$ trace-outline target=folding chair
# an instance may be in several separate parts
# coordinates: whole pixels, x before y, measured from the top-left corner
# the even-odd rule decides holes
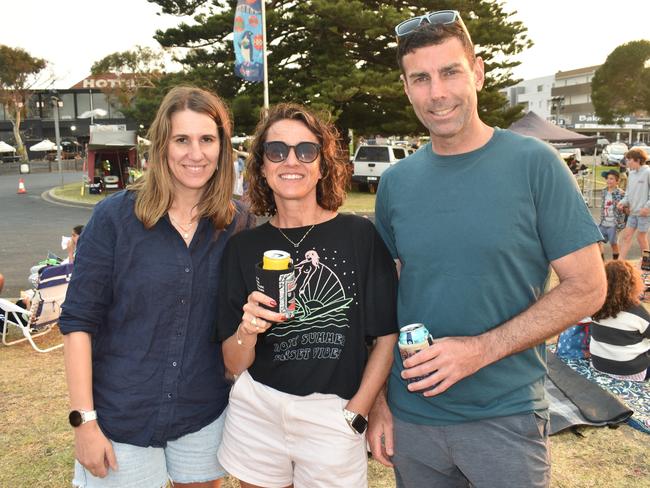
[[[57,325],[61,311],[61,306],[65,298],[72,271],[72,263],[52,266],[47,266],[39,270],[38,281],[31,307],[29,311],[1,298],[0,306],[5,312],[2,334],[3,344],[8,346],[27,340],[37,352],[47,352],[62,347],[63,343],[46,349],[42,349],[36,345],[33,339],[49,332]],[[6,340],[7,329],[10,324],[20,329],[25,337],[10,342]],[[26,325],[20,320],[19,313],[28,318]]]
[[[10,346],[27,340],[36,351],[45,353],[60,348],[64,344],[60,344],[44,349],[40,348],[34,341],[34,338],[47,334],[52,330],[53,326],[47,326],[39,331],[35,331],[32,327],[34,317],[30,311],[19,306],[5,299],[0,298],[0,309],[2,309],[4,314],[4,319],[2,329],[2,341],[5,346]],[[21,331],[24,337],[11,341],[7,341],[6,337],[9,326],[15,326]],[[21,315],[27,319],[25,325],[21,319]]]

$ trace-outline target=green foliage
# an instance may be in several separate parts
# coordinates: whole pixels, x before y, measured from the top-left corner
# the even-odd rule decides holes
[[[597,69],[592,80],[592,101],[597,116],[601,117],[605,123],[610,123],[623,116],[643,110],[650,114],[650,68],[647,64],[650,60],[650,40],[640,40],[630,42],[617,47],[607,58],[604,64]]]
[[[135,98],[142,93],[143,89],[147,89],[155,87],[158,81],[162,77],[164,65],[163,53],[147,47],[136,46],[133,50],[113,53],[94,63],[91,68],[91,74],[96,75],[110,72],[116,75],[118,83],[109,87],[104,88],[103,91],[114,106],[119,107],[125,115],[133,106]]]
[[[3,106],[6,114],[12,123],[14,136],[17,147],[17,151],[23,161],[27,161],[27,153],[23,145],[20,133],[21,118],[30,92],[31,84],[35,77],[46,67],[47,63],[44,59],[32,57],[28,52],[20,48],[14,48],[0,44],[0,102]]]
[[[520,114],[520,107],[506,109],[506,98],[498,93],[499,89],[515,84],[510,70],[518,64],[511,57],[533,44],[526,36],[526,28],[519,22],[511,21],[499,3],[488,0],[452,0],[432,2],[427,0],[404,0],[389,2],[366,0],[266,0],[270,102],[293,101],[331,112],[342,134],[352,127],[358,135],[393,134],[411,134],[423,131],[403,92],[395,59],[396,45],[393,33],[394,26],[405,18],[435,9],[459,9],[488,68],[485,87],[481,96],[481,115],[487,122],[506,127]],[[165,31],[158,31],[155,37],[166,48],[182,47],[191,49],[178,59],[185,67],[187,72],[208,81],[210,87],[231,103],[237,132],[249,131],[256,119],[256,111],[250,107],[262,105],[262,85],[245,82],[235,76],[232,37],[235,0],[194,1],[148,0],[161,6],[165,12],[194,15],[195,22],[181,24]]]

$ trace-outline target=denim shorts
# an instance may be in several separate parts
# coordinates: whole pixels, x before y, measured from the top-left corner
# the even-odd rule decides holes
[[[602,242],[612,244],[617,244],[617,231],[616,226],[609,226],[599,225],[599,229],[604,238]]]
[[[626,227],[633,228],[637,229],[640,232],[646,232],[650,227],[650,217],[644,217],[636,215],[629,215]]]
[[[195,483],[215,480],[225,476],[225,472],[219,463],[217,457],[217,451],[221,441],[226,413],[225,410],[219,418],[200,430],[168,442],[166,448],[142,447],[111,441],[118,464],[118,471],[109,470],[105,478],[95,477],[76,460],[72,486],[79,488],[166,488],[169,480],[180,483]]]

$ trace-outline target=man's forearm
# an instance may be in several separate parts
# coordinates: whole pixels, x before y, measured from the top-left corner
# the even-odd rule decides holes
[[[568,280],[561,283],[528,309],[510,320],[478,337],[485,355],[487,365],[497,361],[509,355],[517,353],[541,343],[558,334],[581,319],[592,314],[600,308],[606,291],[602,286],[596,286],[586,290],[584,285]]]

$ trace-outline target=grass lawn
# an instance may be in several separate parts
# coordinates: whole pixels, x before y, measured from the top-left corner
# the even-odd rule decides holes
[[[0,346],[0,413],[0,487],[15,488],[66,488],[70,486],[73,461],[73,434],[67,422],[68,402],[65,384],[62,350],[58,350],[45,354],[35,353],[27,343],[8,347]],[[551,437],[553,468],[551,486],[555,488],[590,488],[597,487],[616,488],[650,486],[650,466],[647,460],[649,436],[624,425],[617,429],[599,428],[582,428],[583,438],[568,432]],[[371,460],[369,464],[369,488],[393,488],[395,484],[392,471]],[[57,329],[46,336],[36,339],[39,344],[55,344],[62,339]],[[223,484],[224,488],[235,488],[239,484],[230,479]]]
[[[364,193],[354,190],[350,190],[347,195],[346,201],[340,211],[348,213],[374,213],[375,195],[366,192]],[[75,202],[96,204],[104,198],[106,194],[99,195],[86,193],[82,197],[81,192],[81,182],[66,184],[64,187],[57,187],[53,189],[53,196]]]

